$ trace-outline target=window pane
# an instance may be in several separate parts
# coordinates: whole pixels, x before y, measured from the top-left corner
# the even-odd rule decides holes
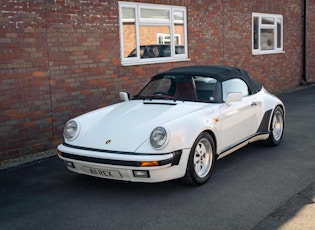
[[[260,54],[264,54],[279,53],[283,51],[283,20],[282,15],[267,14],[259,13],[252,13],[252,21],[253,25],[252,30],[252,54],[255,55]]]
[[[249,91],[246,83],[243,81],[239,79],[231,79],[233,80],[229,80],[222,83],[223,96],[223,100],[225,101],[227,97],[228,94],[232,92],[241,92],[243,96],[247,96],[249,93]]]
[[[258,34],[259,28],[259,19],[258,17],[254,17],[253,28],[253,45],[254,49],[259,49],[259,38]]]
[[[172,61],[173,59],[180,60],[187,60],[187,47],[183,44],[187,44],[187,33],[186,28],[187,24],[186,19],[186,7],[157,4],[150,4],[131,2],[123,2],[119,1],[120,14],[120,27],[121,57],[121,64],[127,66],[136,64],[157,63],[164,62],[168,60]]]
[[[207,101],[216,101],[220,99],[219,97],[218,99],[219,92],[216,92],[217,88],[217,80],[213,78],[207,77],[195,77],[195,83],[197,98],[198,100]]]
[[[274,43],[274,29],[261,29],[261,42],[260,44],[261,50],[273,50],[275,48]]]
[[[145,25],[143,26],[139,26],[140,43],[141,53],[141,58],[149,58],[166,57],[170,57],[171,53],[170,46],[168,42],[166,42],[163,44],[159,44],[159,43],[162,38],[166,40],[171,38],[168,36],[170,33],[170,27],[168,26],[161,26]],[[161,34],[167,35],[166,36],[162,36],[161,38]]]
[[[122,8],[122,14],[123,21],[122,23],[123,27],[122,29],[123,33],[124,57],[136,57],[136,35],[135,16],[135,9],[133,8]]]
[[[141,16],[141,19],[152,20],[168,20],[170,19],[170,15],[169,10],[163,10],[151,9],[141,8],[140,12]]]
[[[171,39],[170,34],[166,34],[158,33],[157,36],[158,40],[157,38],[158,42],[156,43],[161,44],[169,44],[171,43]]]
[[[170,92],[171,87],[172,83],[172,78],[168,78],[166,75],[164,78],[153,80],[150,81],[148,85],[146,85],[144,89],[143,88],[139,94],[139,96],[152,96],[157,93],[173,96],[173,93]]]
[[[277,48],[281,48],[282,46],[282,20],[281,18],[277,18]]]
[[[275,18],[271,17],[263,17],[262,20],[262,24],[269,24],[274,25],[275,21]]]
[[[135,9],[133,8],[124,8],[126,7],[122,8],[122,17],[123,21],[134,21],[135,19]]]
[[[184,12],[182,11],[174,11],[174,22],[177,24],[183,24],[184,22]]]
[[[185,54],[185,46],[184,48],[185,40],[185,35],[184,16],[184,12],[182,11],[174,11],[174,43],[175,55],[178,54]]]

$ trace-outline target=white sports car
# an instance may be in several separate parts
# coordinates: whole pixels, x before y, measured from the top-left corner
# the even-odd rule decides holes
[[[142,182],[157,182],[180,178],[186,183],[194,185],[201,185],[209,179],[217,159],[221,158],[253,141],[265,141],[268,145],[275,146],[279,144],[283,135],[285,115],[285,109],[283,103],[276,97],[267,92],[260,84],[249,77],[246,71],[237,68],[224,66],[191,66],[177,68],[155,75],[136,96],[130,99],[128,93],[121,92],[120,96],[123,101],[82,115],[67,122],[64,129],[64,143],[58,146],[58,155],[64,161],[69,170],[82,174],[118,180]]]

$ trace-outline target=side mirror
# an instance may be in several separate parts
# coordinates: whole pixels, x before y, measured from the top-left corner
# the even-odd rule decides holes
[[[241,92],[235,92],[231,93],[228,93],[225,103],[228,105],[230,105],[231,102],[237,102],[242,101],[243,96]]]
[[[129,93],[125,92],[120,92],[119,95],[120,95],[120,99],[123,101],[129,101],[130,100],[130,96]]]

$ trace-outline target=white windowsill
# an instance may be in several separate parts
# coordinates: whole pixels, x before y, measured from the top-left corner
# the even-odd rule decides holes
[[[139,65],[156,64],[164,63],[177,62],[183,62],[190,61],[189,57],[184,59],[174,59],[160,60],[162,59],[158,60],[152,60],[146,59],[146,61],[141,61],[143,60],[137,61],[127,62],[125,61],[120,64],[123,66],[130,66]]]
[[[286,52],[284,51],[274,51],[276,50],[269,51],[271,50],[267,51],[254,51],[253,49],[252,54],[253,55],[257,56],[255,55],[260,55],[275,54],[283,54]]]

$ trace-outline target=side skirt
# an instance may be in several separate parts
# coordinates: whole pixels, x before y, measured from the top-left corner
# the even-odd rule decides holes
[[[217,159],[220,159],[224,157],[241,148],[247,145],[248,144],[256,141],[265,140],[269,137],[269,133],[262,133],[264,134],[259,134],[254,136],[249,139],[238,144],[223,151],[219,154]]]

